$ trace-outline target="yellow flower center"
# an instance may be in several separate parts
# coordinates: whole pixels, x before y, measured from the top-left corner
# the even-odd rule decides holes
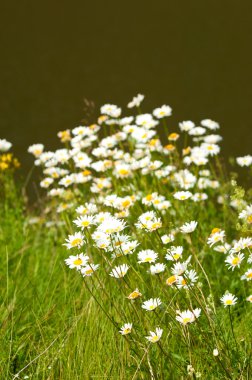
[[[158,222],[152,224],[152,229],[155,229],[161,226],[162,225]]]
[[[74,239],[71,243],[72,246],[76,246],[82,243],[82,239],[78,238]]]
[[[179,135],[176,133],[171,133],[168,137],[169,140],[174,140],[178,139]]]
[[[235,257],[234,259],[233,257],[232,264],[235,265],[239,264],[240,260],[239,257]]]
[[[84,170],[82,173],[82,175],[87,176],[91,174],[91,171],[87,170]]]
[[[179,259],[181,255],[179,254],[174,254],[173,257],[176,261],[177,260]]]
[[[156,142],[157,144],[158,139],[152,139],[149,143],[150,146],[155,146]]]
[[[214,228],[211,232],[211,234],[214,234],[221,231],[220,230],[219,228]]]
[[[250,225],[252,222],[252,215],[249,215],[247,218],[247,221]]]
[[[149,262],[153,260],[151,257],[147,257],[146,259],[145,257],[145,262]]]
[[[252,272],[251,272],[247,274],[246,277],[248,278],[252,278]]]
[[[177,279],[175,275],[174,275],[170,277],[169,277],[166,282],[167,285],[171,285],[176,282]]]
[[[82,262],[82,259],[78,258],[79,259],[74,260],[73,264],[77,266],[82,264],[83,260]]]
[[[90,222],[88,221],[82,221],[81,223],[83,227],[85,227],[89,226]]]
[[[230,299],[228,301],[227,299],[225,303],[227,304],[225,305],[232,305],[233,301]]]
[[[121,175],[128,175],[129,173],[130,172],[126,169],[121,169],[117,172]]]
[[[148,194],[145,198],[147,201],[151,201],[152,199],[152,194]]]
[[[136,291],[134,291],[127,297],[130,299],[135,299],[139,297],[140,295],[140,293]]]
[[[188,318],[183,318],[183,324],[186,324],[190,322],[191,320],[191,318],[187,317]]]
[[[91,267],[89,270],[88,268],[85,272],[85,274],[88,274],[86,275],[93,273],[93,269]]]
[[[126,200],[122,202],[122,206],[126,208],[127,207],[131,204],[130,200]]]

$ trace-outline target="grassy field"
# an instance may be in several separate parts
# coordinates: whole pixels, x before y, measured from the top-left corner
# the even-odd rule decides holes
[[[251,361],[252,349],[252,312],[251,225],[252,221],[251,190],[244,190],[225,169],[217,144],[205,141],[218,139],[218,135],[208,135],[202,144],[192,136],[205,132],[190,124],[183,124],[195,129],[194,135],[184,137],[183,148],[175,143],[180,135],[173,133],[168,135],[167,124],[162,124],[168,136],[168,144],[163,147],[155,132],[151,133],[153,127],[122,127],[122,123],[114,122],[107,125],[109,139],[99,135],[99,126],[82,127],[88,135],[76,140],[69,131],[60,132],[59,136],[66,148],[54,153],[43,153],[39,146],[30,148],[45,176],[40,183],[45,192],[36,205],[27,205],[20,179],[14,179],[14,171],[10,164],[2,166],[0,211],[1,309],[0,379],[39,379],[48,380],[97,379],[250,379],[252,375]],[[164,107],[153,112],[158,121],[161,114],[170,110]],[[102,125],[109,118],[103,117],[110,112],[104,109],[98,123]],[[217,123],[207,121],[208,128],[218,128]],[[57,157],[57,163],[46,165]],[[120,125],[120,134],[114,124]],[[99,136],[90,142],[90,136]]]

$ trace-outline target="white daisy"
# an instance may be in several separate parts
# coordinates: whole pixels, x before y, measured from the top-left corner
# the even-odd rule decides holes
[[[198,222],[194,221],[193,221],[186,223],[180,227],[180,231],[184,233],[190,233],[194,231],[196,229]]]
[[[127,323],[123,325],[120,330],[119,333],[123,335],[126,335],[131,333],[133,324],[131,323]]]
[[[112,270],[110,274],[111,277],[117,278],[121,278],[125,276],[127,274],[129,267],[127,264],[123,264],[119,266],[117,266],[114,268]]]
[[[147,250],[143,250],[138,253],[138,263],[154,263],[156,260],[158,256],[158,254],[152,250],[148,249]]]
[[[154,343],[158,342],[160,339],[162,335],[163,331],[161,328],[157,327],[155,331],[154,332],[150,331],[149,334],[149,336],[146,336],[146,338],[149,342]]]
[[[75,269],[80,269],[82,267],[86,265],[89,259],[89,257],[88,256],[83,254],[84,253],[81,253],[75,256],[71,255],[68,259],[65,259],[66,266],[67,265],[68,265],[70,269],[77,268]]]
[[[80,248],[84,243],[85,242],[84,237],[81,232],[77,232],[72,235],[69,235],[67,240],[66,238],[66,243],[64,244],[68,249],[75,248],[75,247]]]
[[[231,306],[235,305],[236,304],[238,299],[237,298],[237,297],[228,292],[226,292],[220,299],[221,301],[224,305],[224,307]]]
[[[197,308],[192,311],[188,310],[182,312],[178,311],[177,312],[176,320],[180,322],[183,325],[187,325],[188,323],[192,323],[198,318],[199,318],[201,311],[201,309]]]
[[[161,300],[158,298],[152,298],[146,301],[142,304],[142,308],[148,311],[152,311],[162,304]]]

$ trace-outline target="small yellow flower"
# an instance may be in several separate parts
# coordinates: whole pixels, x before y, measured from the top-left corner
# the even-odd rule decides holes
[[[168,140],[171,141],[175,141],[179,138],[179,134],[175,133],[172,133],[168,136]]]
[[[127,296],[128,299],[133,300],[138,298],[142,296],[142,295],[137,288],[133,291],[133,292],[128,295],[130,296]]]

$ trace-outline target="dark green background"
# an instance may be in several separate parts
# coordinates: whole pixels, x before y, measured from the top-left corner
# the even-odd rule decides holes
[[[223,147],[225,156],[251,154],[252,120],[251,114],[252,86],[252,1],[213,0],[119,1],[29,1],[1,2],[0,9],[1,48],[0,69],[0,138],[6,138],[14,143],[16,152],[22,160],[26,169],[31,165],[32,159],[26,152],[28,145],[37,142],[45,143],[48,148],[55,148],[57,144],[56,131],[76,127],[84,116],[83,107],[83,97],[92,100],[96,103],[96,116],[100,105],[106,102],[112,102],[124,106],[138,91],[146,95],[145,112],[164,103],[171,105],[175,114],[170,120],[171,129],[176,128],[178,121],[191,119],[197,122],[203,118],[211,118],[220,122],[224,138]]]

